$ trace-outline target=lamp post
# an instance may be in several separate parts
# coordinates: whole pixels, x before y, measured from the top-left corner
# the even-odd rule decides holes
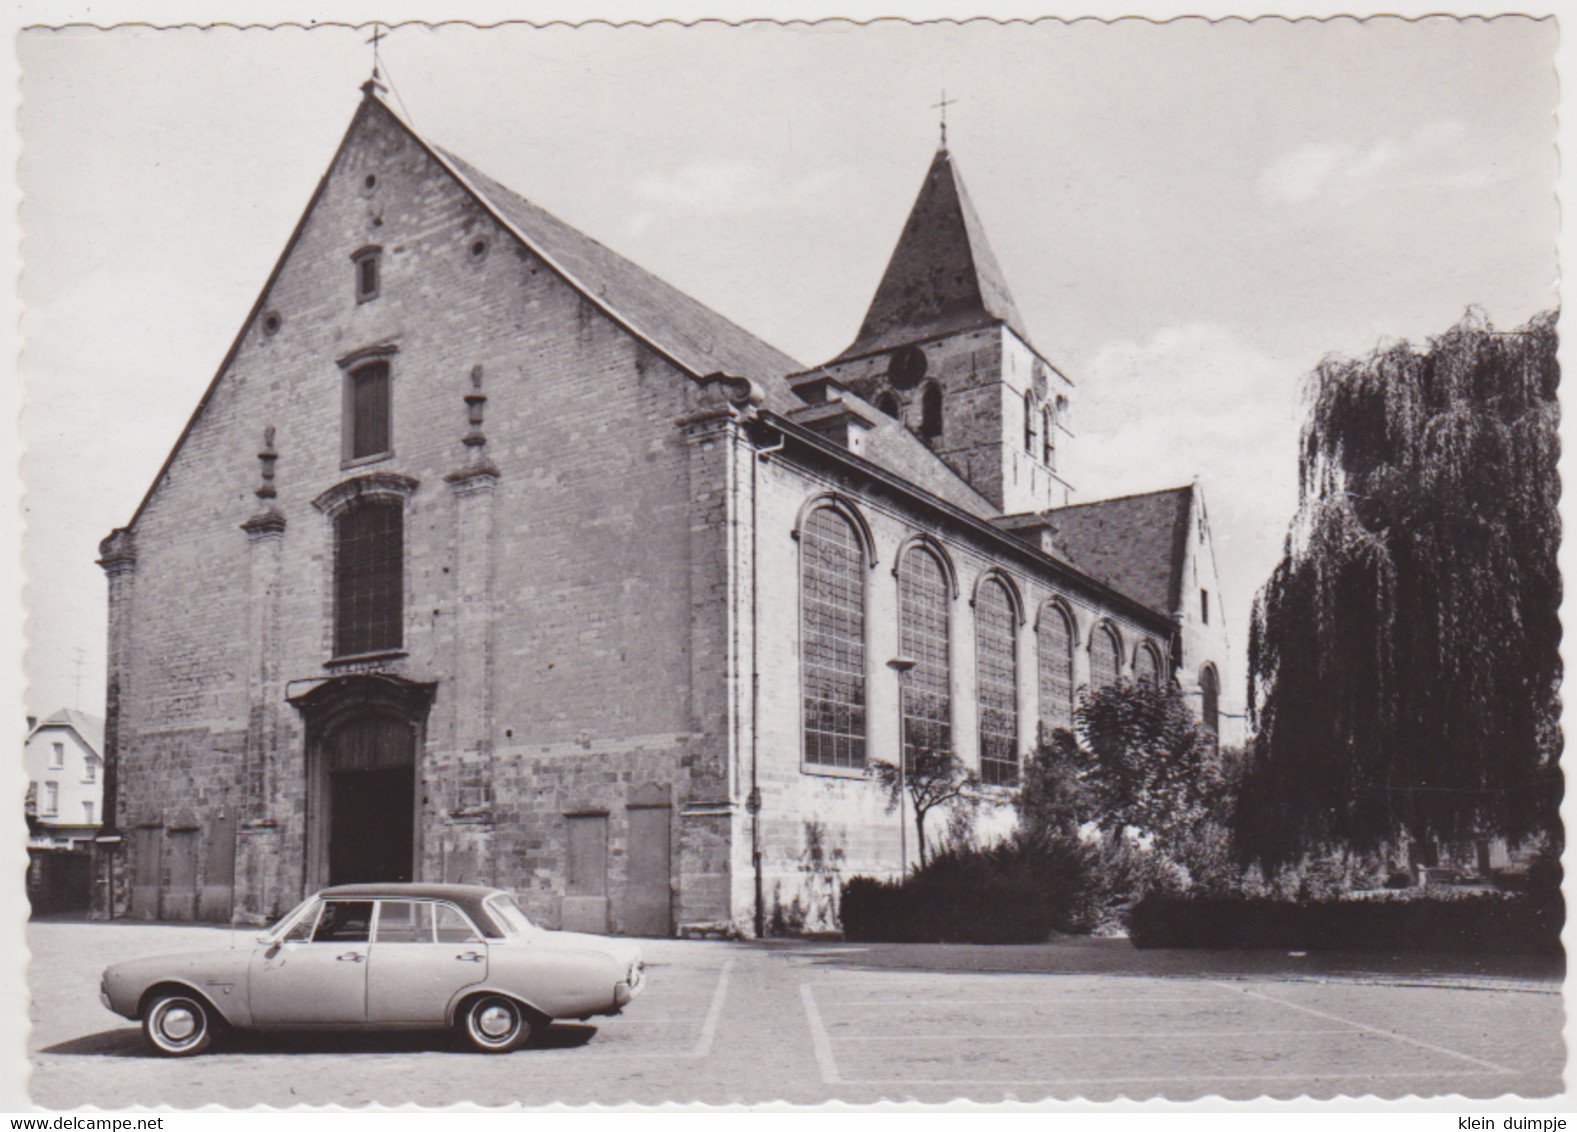
[[[901,877],[907,876],[907,860],[906,775],[906,697],[910,671],[919,663],[916,659],[901,655],[888,661],[887,666],[897,674],[899,697],[898,771],[900,832]]]

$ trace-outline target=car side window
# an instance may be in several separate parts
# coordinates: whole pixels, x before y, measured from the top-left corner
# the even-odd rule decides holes
[[[480,938],[470,923],[458,909],[452,905],[442,904],[436,908],[436,929],[438,943],[457,943],[480,942]]]
[[[376,933],[376,943],[433,943],[433,926],[431,904],[401,901],[382,901],[379,905]]]
[[[327,901],[325,905],[312,938],[314,942],[367,942],[369,935],[373,905],[373,901]]]

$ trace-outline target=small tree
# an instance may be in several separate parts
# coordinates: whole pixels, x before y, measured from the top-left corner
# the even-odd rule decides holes
[[[1170,848],[1207,817],[1220,792],[1212,738],[1193,716],[1175,685],[1160,686],[1144,681],[1118,683],[1099,690],[1081,692],[1073,731],[1057,729],[1032,759],[1016,802],[1021,826],[1028,831],[1067,832],[1082,823],[1092,823],[1110,838],[1131,827]]]
[[[903,792],[907,791],[914,816],[920,864],[923,869],[929,859],[925,827],[926,818],[933,810],[972,811],[979,799],[980,781],[977,774],[966,767],[951,749],[918,746],[910,749],[907,765],[901,774],[898,764],[884,760],[875,761],[869,768],[887,795],[886,809],[889,814],[899,807]]]

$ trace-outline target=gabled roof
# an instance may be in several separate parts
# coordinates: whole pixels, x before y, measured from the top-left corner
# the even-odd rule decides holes
[[[901,345],[1004,322],[1028,345],[1030,339],[978,217],[946,147],[938,149],[855,341],[833,361],[847,360]]]
[[[234,359],[311,217],[345,148],[367,113],[383,112],[448,171],[508,230],[591,303],[663,356],[698,378],[720,371],[753,379],[764,391],[767,405],[787,410],[797,402],[781,379],[804,365],[758,339],[735,324],[495,182],[467,164],[425,140],[367,86],[363,87],[365,95],[341,142],[219,366],[126,527],[134,527]]]
[[[36,734],[40,731],[52,727],[67,727],[75,731],[94,753],[103,756],[105,719],[71,708],[65,708],[56,712],[37,725],[31,734]]]
[[[576,289],[657,350],[699,378],[720,371],[753,379],[764,389],[768,406],[783,410],[797,403],[782,379],[788,373],[803,369],[803,365],[625,258],[538,207],[441,148],[427,144],[429,151],[456,174],[465,186],[534,253]]]
[[[1188,486],[1069,506],[1045,512],[1046,519],[1056,530],[1056,538],[1075,566],[1158,612],[1171,615],[1179,610],[1194,487]]]

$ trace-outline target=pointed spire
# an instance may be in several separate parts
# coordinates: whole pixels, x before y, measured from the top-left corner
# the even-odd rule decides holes
[[[846,360],[909,343],[1003,322],[1028,344],[1027,332],[962,180],[945,145],[938,149],[856,339],[836,360]]]

